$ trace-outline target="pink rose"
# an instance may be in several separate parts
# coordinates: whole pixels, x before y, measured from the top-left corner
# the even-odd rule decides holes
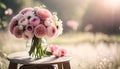
[[[67,50],[63,48],[58,49],[60,50],[61,54],[61,56],[65,56],[67,54]]]
[[[33,25],[28,24],[26,27],[26,31],[31,32],[35,31],[34,30],[34,29]]]
[[[9,25],[10,32],[13,34],[13,30],[16,25],[17,25],[17,21],[16,17],[13,17],[10,22]]]
[[[55,26],[52,25],[48,27],[47,30],[47,36],[51,37],[55,37],[57,32],[57,30]]]
[[[66,49],[58,47],[59,46],[54,45],[50,45],[48,48],[48,51],[52,53],[55,57],[61,57],[66,55],[67,53]]]
[[[45,9],[41,9],[43,8],[39,9],[36,11],[37,17],[38,15],[41,19],[45,19],[51,17],[52,15],[49,10]]]
[[[61,57],[62,54],[60,50],[58,48],[57,50],[53,52],[53,54],[56,58]]]
[[[40,22],[40,21],[39,17],[35,16],[33,16],[30,20],[30,24],[34,26],[37,26]]]
[[[53,52],[57,50],[59,48],[55,45],[50,45],[48,49],[50,52]]]
[[[19,25],[27,25],[28,23],[28,19],[26,17],[22,17],[18,22]]]
[[[22,36],[23,38],[27,40],[32,39],[34,35],[33,34],[32,32],[25,31]]]
[[[13,30],[13,34],[18,38],[21,38],[23,33],[23,31],[19,29],[19,26],[15,26]]]
[[[44,25],[40,24],[36,27],[35,26],[34,32],[35,36],[39,38],[40,38],[46,35],[47,31],[46,27]]]
[[[30,11],[33,11],[35,9],[31,8],[26,8],[22,10],[18,13],[23,14],[25,14]]]

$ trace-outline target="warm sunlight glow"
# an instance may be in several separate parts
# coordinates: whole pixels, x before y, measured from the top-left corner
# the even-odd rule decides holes
[[[120,0],[106,0],[107,3],[113,7],[118,7],[116,6],[120,5]]]

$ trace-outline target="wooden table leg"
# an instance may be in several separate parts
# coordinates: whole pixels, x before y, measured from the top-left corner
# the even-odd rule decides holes
[[[61,63],[58,64],[58,69],[63,69],[63,64]]]
[[[71,69],[69,60],[68,62],[64,62],[63,65],[63,69]]]
[[[17,69],[17,63],[14,63],[10,62],[8,69]]]

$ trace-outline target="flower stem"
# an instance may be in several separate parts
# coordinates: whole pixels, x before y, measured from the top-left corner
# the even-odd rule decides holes
[[[45,56],[45,54],[44,50],[42,46],[42,38],[39,38],[33,37],[31,47],[29,53],[29,55],[34,57],[37,58],[43,58],[41,57]]]

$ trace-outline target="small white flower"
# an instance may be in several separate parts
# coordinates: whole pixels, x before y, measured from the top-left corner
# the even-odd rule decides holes
[[[52,19],[53,18],[48,18],[46,19],[44,24],[46,25],[44,26],[49,26],[53,24],[54,23]]]
[[[34,11],[36,11],[41,8],[39,7],[34,7]]]
[[[24,29],[23,25],[19,25],[19,29],[22,30]]]
[[[58,35],[62,34],[63,28],[62,22],[63,21],[59,20],[56,27],[57,27],[58,31],[58,34],[56,35]]]
[[[25,14],[23,15],[28,19],[30,19],[33,15],[34,17],[34,12],[30,11]]]
[[[57,15],[53,15],[53,17],[52,17],[54,21],[58,20],[58,19]]]

